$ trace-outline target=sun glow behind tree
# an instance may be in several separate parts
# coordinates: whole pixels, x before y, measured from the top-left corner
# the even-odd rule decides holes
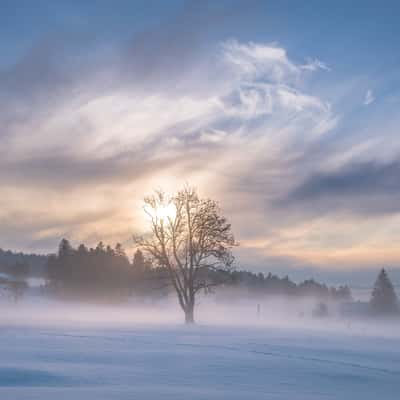
[[[185,323],[193,323],[196,296],[201,290],[208,291],[211,287],[224,283],[224,273],[231,270],[234,259],[231,250],[236,244],[231,230],[231,226],[221,214],[218,204],[214,200],[200,198],[195,189],[187,186],[173,196],[169,196],[160,191],[144,199],[144,210],[149,219],[150,231],[148,235],[136,238],[136,242],[143,251],[159,266],[167,270],[170,282],[177,295],[179,303],[185,314]]]
[[[176,206],[171,202],[167,200],[165,204],[159,204],[154,208],[153,208],[146,204],[144,207],[144,210],[149,220],[155,219],[160,221],[164,221],[168,220],[172,221],[175,220],[176,216]]]

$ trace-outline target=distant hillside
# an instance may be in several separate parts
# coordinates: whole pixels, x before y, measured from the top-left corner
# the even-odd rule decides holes
[[[35,276],[44,276],[48,256],[32,254],[17,253],[7,250],[7,251],[0,249],[0,269],[8,266],[8,267],[13,265],[17,263],[25,263],[29,265],[30,275]]]

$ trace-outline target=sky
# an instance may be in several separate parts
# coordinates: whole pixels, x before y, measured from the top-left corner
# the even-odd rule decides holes
[[[231,222],[239,247],[236,251],[238,267],[301,277],[312,274],[342,281],[356,275],[369,278],[384,265],[400,275],[400,112],[400,54],[398,50],[400,3],[396,1],[253,1],[64,1],[1,1],[0,26],[0,248],[43,253],[54,252],[62,236],[76,243],[121,242],[129,252],[133,249],[132,234],[146,230],[142,209],[142,198],[157,188],[172,193],[187,183],[196,186],[201,196],[216,199]]]

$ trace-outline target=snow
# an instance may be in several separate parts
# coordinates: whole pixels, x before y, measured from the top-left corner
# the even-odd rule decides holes
[[[400,391],[400,338],[371,336],[359,333],[334,331],[330,333],[322,329],[285,327],[203,324],[187,327],[175,322],[152,325],[136,322],[128,324],[84,324],[81,319],[79,323],[53,324],[41,321],[8,323],[0,325],[0,400],[117,399],[169,399],[173,400],[248,399],[353,399],[398,399]]]

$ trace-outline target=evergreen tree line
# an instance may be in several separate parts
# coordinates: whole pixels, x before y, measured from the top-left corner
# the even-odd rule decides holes
[[[53,294],[76,297],[86,297],[121,298],[132,296],[139,296],[158,297],[167,295],[172,289],[169,282],[167,269],[160,267],[145,259],[141,251],[137,250],[131,262],[120,244],[114,247],[106,246],[101,242],[94,248],[88,248],[82,244],[77,248],[73,248],[68,240],[62,239],[57,254],[49,256],[47,268],[48,288]],[[208,281],[215,282],[237,293],[244,290],[255,295],[311,296],[326,299],[346,301],[352,299],[350,290],[346,285],[338,288],[326,286],[313,280],[309,280],[296,284],[287,277],[281,278],[271,274],[265,275],[261,273],[257,274],[247,271],[234,271],[214,271],[202,272],[213,275],[207,277]]]
[[[15,269],[21,269],[21,265],[23,265],[28,269],[27,273],[31,276],[42,276],[46,270],[46,266],[48,258],[46,255],[29,254],[13,252],[9,250],[4,250],[0,248],[0,271],[5,273],[9,273],[13,274]]]
[[[153,273],[152,269],[140,251],[136,252],[132,262],[129,259],[121,245],[117,244],[114,248],[105,245],[101,242],[94,248],[89,248],[82,244],[77,248],[73,248],[68,240],[62,239],[57,254],[49,256],[47,267],[47,275],[48,283],[47,288],[54,294],[69,297],[79,298],[102,297],[106,299],[127,297],[136,293],[142,293],[146,282],[151,282]],[[149,283],[146,289],[151,290]]]
[[[306,280],[297,284],[291,280],[288,276],[281,278],[270,273],[266,276],[262,273],[257,274],[247,271],[233,271],[231,274],[231,286],[245,289],[250,293],[260,295],[264,294],[273,295],[296,296],[310,296],[326,300],[349,301],[352,299],[351,289],[346,285],[337,287],[329,287],[312,279]]]

